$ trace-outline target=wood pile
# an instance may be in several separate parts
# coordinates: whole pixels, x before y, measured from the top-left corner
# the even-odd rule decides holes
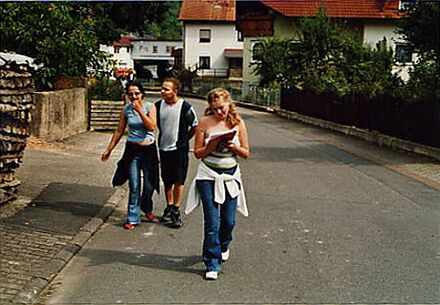
[[[9,62],[2,60],[0,62],[0,172],[0,206],[17,198],[17,188],[20,183],[15,176],[15,171],[20,165],[22,161],[27,139],[30,134],[30,124],[31,116],[30,112],[33,107],[33,93],[35,89],[33,80],[29,65],[23,63]]]

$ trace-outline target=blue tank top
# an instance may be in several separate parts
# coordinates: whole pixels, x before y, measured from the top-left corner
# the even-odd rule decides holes
[[[127,121],[128,129],[128,135],[127,142],[151,142],[155,141],[155,136],[153,131],[147,130],[139,114],[133,107],[130,102],[124,108],[124,113]],[[142,107],[147,116],[149,112],[154,105],[154,104],[145,101]]]

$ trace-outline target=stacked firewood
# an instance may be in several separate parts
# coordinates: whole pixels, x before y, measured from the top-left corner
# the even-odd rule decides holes
[[[19,166],[22,161],[27,139],[30,134],[30,124],[31,116],[30,112],[33,107],[33,93],[35,89],[29,65],[23,63],[19,63],[7,61],[0,57],[0,157],[0,206],[11,201],[17,197],[17,188],[20,183],[15,176],[15,171]]]

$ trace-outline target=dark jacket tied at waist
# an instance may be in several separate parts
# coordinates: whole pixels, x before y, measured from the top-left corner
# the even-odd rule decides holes
[[[157,148],[155,143],[145,146],[137,145],[127,141],[122,158],[117,162],[117,167],[114,174],[112,179],[112,183],[113,187],[122,185],[128,180],[129,176],[129,165],[133,158],[138,155],[142,155],[142,161],[146,162],[149,173],[149,175],[152,184],[157,193],[159,193],[159,162],[158,157]]]

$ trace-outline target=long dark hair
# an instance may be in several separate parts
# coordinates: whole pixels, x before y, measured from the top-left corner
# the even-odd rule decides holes
[[[127,84],[125,90],[127,94],[128,92],[129,87],[134,86],[138,87],[139,91],[144,95],[144,89],[142,83],[141,83],[137,81],[132,81],[134,82],[130,82]]]

